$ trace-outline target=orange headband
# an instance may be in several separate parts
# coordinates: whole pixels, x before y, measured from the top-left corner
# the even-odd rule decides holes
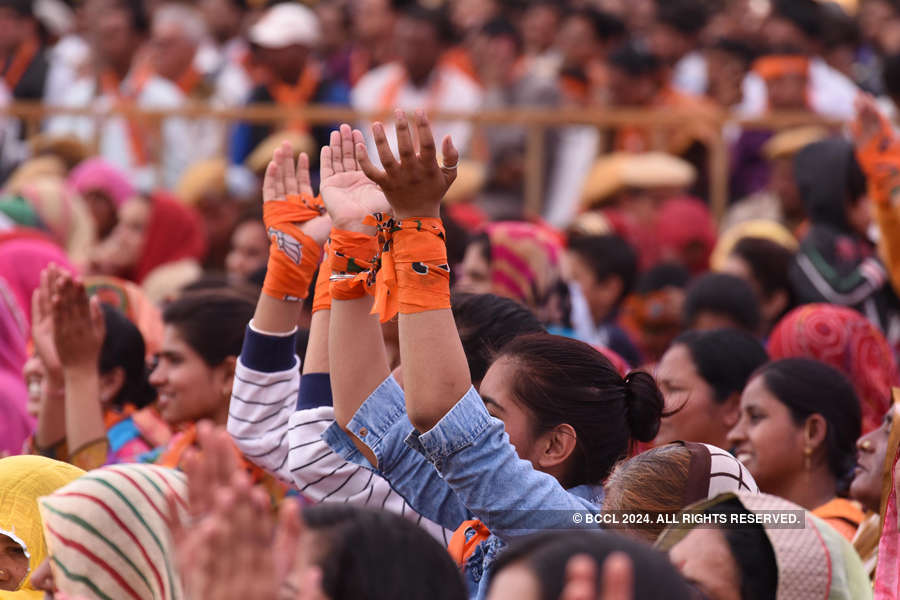
[[[763,79],[767,81],[791,75],[808,76],[810,60],[807,57],[795,55],[773,55],[760,58],[755,62],[754,69],[757,74]]]

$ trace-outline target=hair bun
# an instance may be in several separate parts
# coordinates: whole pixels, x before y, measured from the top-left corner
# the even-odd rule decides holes
[[[652,376],[643,371],[633,371],[624,377],[626,397],[626,417],[630,431],[630,438],[643,442],[649,442],[655,438],[659,430],[664,409],[664,399]]]

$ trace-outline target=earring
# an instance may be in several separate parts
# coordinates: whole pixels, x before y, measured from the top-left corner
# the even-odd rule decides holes
[[[812,451],[811,447],[807,446],[804,450],[804,468],[806,471],[810,471],[812,466],[811,461]]]

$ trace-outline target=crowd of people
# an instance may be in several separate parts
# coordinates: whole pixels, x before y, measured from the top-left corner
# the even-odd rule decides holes
[[[0,0],[0,107],[0,162],[0,599],[152,600],[247,599],[619,600],[648,598],[900,600],[900,412],[900,128],[900,4],[892,0],[444,0],[322,0],[313,3],[242,0]],[[456,118],[485,111],[660,109],[681,116],[662,125],[553,125],[543,135],[542,214],[524,203],[528,131],[519,123],[480,125]],[[723,138],[730,148],[728,204],[722,216],[711,211],[710,151]],[[297,108],[324,105],[355,108],[357,123],[305,122]],[[222,122],[203,109],[283,108],[246,121]],[[47,110],[40,123],[21,116],[29,102]]]

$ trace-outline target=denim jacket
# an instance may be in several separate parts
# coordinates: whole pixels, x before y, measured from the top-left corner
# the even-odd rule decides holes
[[[553,476],[535,470],[529,462],[519,458],[506,433],[503,422],[490,416],[474,387],[428,432],[418,433],[407,418],[404,393],[393,377],[389,377],[369,397],[350,421],[348,428],[371,449],[379,463],[374,469],[336,422],[321,435],[324,440],[347,460],[371,469],[388,480],[391,485],[417,512],[449,529],[455,529],[466,519],[480,518],[492,535],[478,547],[465,566],[465,576],[471,598],[485,598],[490,566],[499,550],[512,538],[541,530],[587,527],[572,515],[599,512],[603,487],[583,485],[566,491]]]

